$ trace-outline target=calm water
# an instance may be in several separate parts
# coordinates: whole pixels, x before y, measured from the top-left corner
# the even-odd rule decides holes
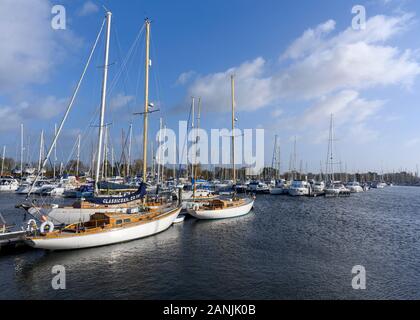
[[[0,299],[56,298],[61,299],[132,299],[369,299],[420,299],[420,188],[393,187],[380,190],[374,190],[342,199],[306,198],[297,199],[283,196],[258,196],[253,213],[233,220],[208,221],[186,220],[183,224],[173,226],[165,232],[149,238],[123,244],[71,252],[47,252],[33,250],[0,256]],[[2,194],[0,198],[0,210],[9,222],[13,219],[20,221],[23,215],[13,208],[20,197]],[[364,265],[367,273],[367,289],[363,291],[351,289],[351,270],[354,265]],[[56,291],[51,288],[51,270],[54,265],[66,266],[67,290]]]

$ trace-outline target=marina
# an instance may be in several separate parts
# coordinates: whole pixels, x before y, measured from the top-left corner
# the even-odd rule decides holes
[[[420,207],[419,138],[413,133],[418,128],[413,112],[417,98],[416,77],[420,75],[420,61],[412,38],[390,42],[391,37],[414,28],[413,13],[404,14],[393,2],[382,6],[383,14],[372,15],[375,4],[353,6],[350,16],[347,5],[334,3],[334,17],[317,14],[316,19],[292,21],[293,14],[278,19],[284,8],[271,1],[271,9],[251,3],[245,16],[238,8],[244,3],[234,0],[219,5],[197,2],[157,4],[111,2],[108,7],[91,0],[56,6],[45,0],[23,4],[0,3],[0,9],[12,31],[0,26],[0,300],[96,299],[189,300],[357,300],[420,299]],[[20,11],[33,18],[24,28],[14,26]],[[313,12],[313,4],[305,3],[293,10]],[[183,310],[170,303],[169,313]],[[195,14],[186,14],[185,3]],[[244,307],[255,312],[255,304]],[[250,19],[261,22],[249,26]]]

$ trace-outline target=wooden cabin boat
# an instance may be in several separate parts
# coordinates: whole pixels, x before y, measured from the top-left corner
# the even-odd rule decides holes
[[[87,248],[108,245],[129,241],[142,238],[156,234],[165,230],[170,227],[180,212],[181,208],[177,207],[173,207],[162,210],[148,210],[143,212],[130,214],[126,213],[107,212],[103,213],[96,213],[91,216],[90,220],[84,223],[72,224],[60,230],[54,230],[53,224],[49,225],[50,229],[46,230],[42,228],[33,235],[27,238],[26,242],[32,247],[49,250],[67,250]]]
[[[191,208],[187,209],[188,213],[194,217],[198,219],[223,219],[236,217],[248,214],[251,210],[253,206],[254,202],[254,198],[247,198],[243,199],[235,198],[230,199],[217,199],[211,200],[201,205],[197,204]]]

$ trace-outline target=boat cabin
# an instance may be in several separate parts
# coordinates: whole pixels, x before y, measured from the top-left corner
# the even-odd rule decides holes
[[[207,210],[214,210],[230,208],[235,207],[242,205],[245,201],[242,199],[227,199],[229,200],[223,199],[215,199],[205,204],[200,208]]]

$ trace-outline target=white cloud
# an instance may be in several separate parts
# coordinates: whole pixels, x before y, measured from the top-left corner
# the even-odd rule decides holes
[[[276,86],[281,91],[283,97],[292,97],[296,96],[307,99],[311,99],[343,89],[367,89],[378,86],[396,85],[409,86],[420,72],[420,65],[411,59],[409,50],[401,54],[397,48],[370,45],[364,42],[349,44],[343,44],[313,54],[293,65],[286,72],[276,79]]]
[[[58,115],[62,114],[69,101],[69,98],[57,98],[53,96],[47,96],[46,98],[36,99],[32,102],[24,101],[13,106],[7,105],[0,105],[0,119],[2,120],[2,124],[0,127],[0,131],[5,131],[18,128],[19,124],[28,120],[48,120]]]
[[[260,57],[252,61],[248,61],[237,67],[229,69],[224,72],[217,73],[197,78],[193,84],[189,88],[188,96],[192,96],[201,97],[208,111],[229,111],[230,107],[231,95],[230,76],[235,75],[236,90],[235,94],[237,110],[242,110],[251,111],[256,110],[267,105],[273,101],[273,97],[271,87],[271,78],[264,78],[263,75],[265,64],[265,60]]]
[[[318,26],[314,29],[309,29],[305,31],[301,37],[297,39],[293,42],[282,56],[281,59],[288,59],[286,58],[296,59],[301,57],[306,54],[306,53],[315,49],[321,45],[323,36],[326,35],[335,29],[336,22],[332,20],[328,20],[328,21]]]
[[[369,101],[359,98],[359,93],[352,90],[346,90],[331,96],[322,98],[313,106],[309,108],[304,112],[303,116],[299,117],[298,121],[305,125],[310,125],[315,126],[320,125],[324,125],[327,119],[333,114],[337,124],[343,124],[348,122],[361,123],[374,114],[375,114],[384,103],[384,101]]]
[[[85,2],[78,12],[78,15],[81,16],[86,16],[95,13],[99,11],[99,7],[94,3],[92,1],[88,1],[86,2]]]
[[[353,144],[364,144],[369,143],[378,139],[380,135],[378,131],[371,128],[366,124],[364,123],[356,123],[358,124],[353,124],[347,128],[347,134],[345,135],[344,136],[343,140],[348,141],[349,141]]]
[[[178,85],[184,85],[188,83],[196,74],[196,72],[194,71],[187,71],[189,72],[185,72],[181,74],[180,74],[175,84]]]
[[[16,95],[27,86],[33,84],[45,83],[49,78],[57,63],[63,59],[68,49],[74,49],[80,46],[80,40],[74,36],[71,30],[54,30],[51,26],[51,10],[52,6],[50,2],[46,0],[17,1],[13,0],[2,0],[0,3],[0,11],[2,14],[0,21],[0,94],[11,94]]]
[[[110,104],[110,109],[112,110],[116,110],[126,106],[127,105],[134,100],[135,97],[131,95],[125,95],[120,93],[115,96],[115,97],[111,99]]]
[[[284,111],[281,109],[277,108],[275,109],[271,112],[271,116],[275,118],[279,118],[280,117],[284,114]]]
[[[231,74],[236,73],[236,94],[238,109],[244,111],[254,111],[274,104],[282,100],[307,101],[316,101],[325,96],[333,96],[338,93],[338,98],[343,99],[344,92],[358,94],[371,88],[397,85],[408,88],[420,73],[420,66],[410,50],[402,51],[398,48],[390,46],[385,44],[391,37],[401,33],[412,23],[413,17],[410,13],[392,17],[384,16],[375,16],[368,20],[364,31],[359,31],[349,28],[335,35],[331,35],[335,27],[335,22],[330,20],[306,31],[288,47],[281,56],[283,62],[290,63],[281,69],[269,67],[262,57],[245,62],[240,65],[221,72],[198,77],[189,87],[188,96],[201,96],[205,105],[211,110],[218,111],[229,111],[230,91],[230,85],[229,78]],[[364,118],[369,115],[372,105],[359,98],[357,102],[361,107],[366,107],[368,111],[360,111],[358,116]]]

